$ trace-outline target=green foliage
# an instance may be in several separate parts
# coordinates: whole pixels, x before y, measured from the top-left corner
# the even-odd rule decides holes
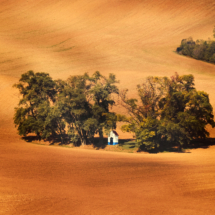
[[[214,126],[213,111],[208,94],[202,91],[197,91],[194,86],[194,77],[191,75],[180,76],[176,74],[170,78],[164,77],[148,77],[145,83],[137,86],[138,98],[127,98],[128,89],[120,92],[116,85],[118,82],[113,74],[110,74],[108,78],[102,76],[99,72],[95,72],[91,77],[87,74],[76,76],[72,76],[65,81],[61,80],[53,81],[51,77],[45,73],[35,73],[30,71],[22,75],[18,83],[14,85],[19,91],[22,97],[18,105],[15,109],[14,121],[15,125],[18,129],[19,134],[25,136],[30,133],[35,133],[40,139],[47,139],[53,137],[60,137],[61,143],[65,143],[69,138],[72,142],[78,144],[80,143],[85,144],[93,140],[95,134],[99,134],[101,144],[103,137],[103,131],[107,132],[116,127],[116,121],[122,121],[127,123],[121,127],[124,132],[134,132],[137,144],[144,145],[146,149],[150,150],[170,146],[178,146],[179,150],[185,144],[189,144],[191,140],[199,138],[206,138],[209,134],[205,128],[207,124]],[[119,95],[121,99],[121,103],[128,111],[129,116],[118,115],[110,110],[115,103],[115,99],[114,95]]]
[[[90,120],[92,116],[91,105],[87,99],[87,90],[88,88],[87,81],[89,78],[87,74],[86,74],[82,76],[72,76],[68,79],[66,83],[58,88],[61,88],[60,92],[58,96],[58,100],[62,103],[62,110],[61,110],[63,117],[67,123],[68,133],[71,139],[75,143],[80,142],[85,145],[90,137],[91,138],[94,134],[94,126],[97,125]]]
[[[177,47],[177,52],[178,52],[184,55],[188,56],[192,56],[193,51],[195,47],[195,43],[191,37],[187,39],[183,39],[181,42],[181,45],[178,49]]]
[[[207,93],[201,91],[197,91],[194,87],[194,77],[190,75],[179,76],[176,74],[169,79],[165,77],[161,78],[155,77],[149,77],[143,85],[137,87],[139,97],[139,101],[136,99],[128,99],[126,95],[127,91],[122,92],[120,95],[122,99],[122,104],[128,111],[130,117],[118,115],[118,119],[128,123],[121,127],[123,131],[131,132],[135,133],[136,139],[139,144],[143,144],[148,150],[160,147],[166,147],[168,144],[172,146],[177,145],[180,149],[184,143],[189,144],[191,140],[198,138],[206,138],[209,134],[205,128],[207,124],[214,126],[213,114],[213,110]]]
[[[48,74],[44,73],[34,73],[33,71],[29,71],[21,76],[19,83],[14,85],[14,87],[18,88],[20,93],[22,97],[19,103],[18,107],[15,108],[15,112],[14,121],[15,125],[18,126],[18,130],[20,135],[24,135],[25,136],[29,133],[36,133],[39,138],[49,135],[44,133],[45,123],[48,112],[46,111],[55,100],[56,91],[55,88],[55,82],[50,78]]]
[[[181,46],[176,49],[177,53],[194,58],[200,60],[207,61],[205,62],[215,63],[215,41],[208,40],[208,41],[201,40],[193,41],[193,39],[191,37],[187,39],[183,39],[181,42]],[[213,34],[215,38],[215,27],[213,31]]]
[[[114,94],[119,94],[118,89],[116,85],[114,84],[118,83],[114,74],[110,74],[108,78],[102,76],[97,70],[89,80],[91,84],[91,87],[89,91],[89,95],[88,97],[92,105],[92,117],[95,121],[97,126],[96,127],[95,133],[99,133],[100,138],[100,142],[102,143],[103,137],[103,128],[106,132],[106,133],[110,131],[110,129],[116,128],[116,122],[117,118],[115,113],[109,111],[111,107],[115,104],[114,98],[110,96]]]
[[[73,143],[80,143],[85,144],[91,140],[97,132],[103,139],[103,129],[108,130],[116,127],[116,115],[114,112],[110,112],[110,108],[116,103],[110,95],[118,93],[118,89],[115,84],[117,82],[114,75],[111,73],[107,79],[98,72],[94,73],[91,77],[87,74],[76,76],[72,76],[65,81],[61,80],[54,81],[45,73],[35,73],[30,71],[24,74],[23,74],[18,84],[13,85],[19,90],[22,97],[17,108],[15,108],[14,123],[18,128],[19,134],[25,136],[30,133],[35,133],[40,138],[45,139],[56,136],[60,137],[62,143],[66,142],[64,137],[68,136]]]

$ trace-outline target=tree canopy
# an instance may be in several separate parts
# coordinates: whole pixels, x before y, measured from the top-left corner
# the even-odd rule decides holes
[[[118,89],[116,85],[117,82],[114,74],[110,74],[108,78],[102,76],[99,72],[95,72],[91,77],[87,74],[76,76],[71,76],[65,81],[59,79],[55,81],[46,73],[35,73],[32,71],[23,74],[18,84],[13,85],[20,90],[21,97],[18,107],[15,108],[14,123],[18,128],[19,134],[25,136],[30,133],[34,133],[41,139],[46,139],[50,137],[59,136],[62,143],[64,143],[66,136],[73,142],[85,144],[93,139],[95,134],[99,133],[102,142],[103,136],[103,131],[108,131],[111,129],[116,127],[116,114],[109,109],[115,104],[112,94],[118,94]]]
[[[101,144],[102,142],[104,133],[116,128],[117,120],[126,122],[122,127],[122,131],[134,133],[137,143],[149,150],[177,146],[180,150],[184,144],[188,144],[193,140],[201,138],[205,138],[209,136],[206,126],[208,125],[215,126],[213,113],[213,109],[210,103],[208,93],[201,91],[197,91],[194,84],[194,79],[193,75],[187,75],[179,76],[177,73],[170,78],[166,77],[148,77],[144,83],[137,86],[137,98],[129,98],[127,95],[128,90],[119,91],[116,78],[114,74],[110,74],[107,78],[96,71],[91,77],[87,73],[83,75],[71,76],[66,80],[54,80],[46,73],[36,73],[30,71],[22,75],[18,83],[14,85],[22,95],[18,105],[15,109],[14,122],[20,135],[26,136],[30,133],[34,133],[41,139],[46,139],[58,137],[61,143],[68,141],[78,144],[86,144],[93,141],[95,134],[99,134]],[[124,115],[117,114],[110,109],[115,105],[116,95],[119,95],[122,106],[127,110],[128,114]]]
[[[116,128],[116,120],[117,120],[116,116],[114,112],[110,112],[110,108],[115,104],[114,98],[110,96],[119,93],[117,86],[115,84],[119,82],[116,79],[115,75],[111,74],[110,73],[109,78],[107,78],[103,76],[98,72],[97,72],[89,79],[91,83],[91,87],[89,91],[90,99],[92,106],[92,117],[97,126],[95,132],[99,133],[100,139],[100,143],[102,143],[103,139],[103,130],[104,128],[107,132],[108,130]]]
[[[155,149],[153,148],[172,146],[176,145],[180,150],[184,143],[189,144],[191,140],[199,138],[206,138],[209,134],[206,128],[207,123],[214,126],[213,113],[213,109],[210,103],[208,94],[202,91],[197,91],[194,86],[194,77],[191,75],[178,76],[180,75],[176,74],[170,78],[164,77],[151,77],[147,78],[146,82],[137,86],[139,99],[129,99],[127,96],[127,91],[121,92],[122,105],[128,110],[129,117],[119,115],[118,119],[128,123],[122,126],[122,131],[132,132],[134,133],[137,141],[140,145],[144,145],[148,149]]]
[[[15,109],[14,123],[18,128],[19,134],[25,136],[29,133],[35,133],[39,138],[43,138],[47,137],[47,133],[45,128],[46,118],[48,115],[48,110],[50,106],[55,100],[56,92],[55,87],[55,83],[50,76],[46,73],[34,73],[33,71],[29,71],[21,76],[19,83],[14,85],[19,91],[22,97],[20,100],[19,105]]]

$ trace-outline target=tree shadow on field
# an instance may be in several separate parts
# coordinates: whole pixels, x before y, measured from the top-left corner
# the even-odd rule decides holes
[[[37,136],[35,135],[31,135],[27,136],[21,138],[27,142],[32,142],[37,141],[35,142],[41,141],[48,142],[50,146],[51,145],[56,145],[54,144],[60,145],[64,145],[62,144],[66,145],[70,144],[69,138],[68,135],[64,135],[63,138],[63,143],[61,137],[57,135],[53,136],[50,137],[44,140],[43,138],[43,140]]]
[[[99,138],[100,137],[96,137],[92,142],[94,148],[97,150],[106,148],[108,146],[112,147],[111,146],[115,147],[119,146],[123,148],[124,149],[135,149],[135,148],[137,149],[138,147],[135,141],[136,140],[130,139],[119,139],[119,143],[116,145],[108,145],[108,138],[103,138],[103,143],[100,143]]]
[[[206,149],[213,145],[215,145],[215,138],[207,138],[205,139],[200,139],[192,140],[189,144],[185,144],[180,148],[176,145],[172,144],[174,145],[168,144],[164,144],[160,147],[156,149],[146,150],[144,146],[141,146],[139,150],[142,151],[146,151],[150,153],[162,153],[167,152],[184,153],[192,153],[186,150],[193,149],[197,149],[199,148]]]
[[[180,150],[176,145],[172,144],[162,143],[159,148],[147,149],[145,145],[143,145],[139,146],[135,140],[136,139],[119,139],[119,143],[116,145],[111,146],[107,149],[109,149],[114,152],[116,146],[116,151],[137,152],[146,152],[151,154],[164,153],[172,152],[179,153],[192,153],[187,150],[192,149],[196,149],[200,148],[205,149],[209,148],[211,146],[215,145],[215,138],[208,138],[206,139],[198,139],[194,140],[189,144],[184,144]],[[43,141],[50,145],[67,145],[72,144],[77,147],[81,146],[81,143],[79,142],[75,144],[70,142],[70,138],[66,135],[62,138],[64,139],[63,144],[61,140],[62,137],[55,135],[57,136],[52,136],[49,138]],[[105,149],[108,145],[108,140],[107,138],[103,138],[103,143],[101,143],[99,137],[92,138],[85,146],[92,147],[97,150],[101,149]],[[35,135],[28,135],[30,136],[23,137],[21,138],[27,142],[38,142],[42,140],[37,136]]]
[[[163,144],[162,147],[155,148],[149,149],[144,145],[140,145],[134,140],[136,139],[124,139],[119,141],[119,146],[121,146],[126,150],[132,150],[140,153],[141,152],[146,152],[151,154],[155,154],[163,152],[177,152],[184,153],[184,151],[179,151],[177,147],[168,145],[167,144]]]
[[[119,139],[119,141],[118,145],[124,148],[125,149],[134,149],[137,148],[135,149],[139,148],[139,147],[134,139]]]
[[[195,149],[199,148],[206,149],[210,147],[211,146],[215,145],[215,138],[207,138],[205,139],[199,139],[191,141],[191,143],[183,146],[184,149]]]
[[[107,138],[103,138],[103,143],[101,143],[99,137],[95,137],[95,138],[92,139],[94,140],[90,140],[92,141],[88,143],[88,145],[92,144],[93,146],[93,148],[97,149],[95,150],[104,149],[108,144],[108,139]]]
[[[114,145],[108,145],[108,138],[103,138],[103,143],[100,143],[99,138],[94,138],[93,145],[93,147],[97,150],[101,149],[105,149],[105,148],[109,151],[118,151],[133,152],[138,150],[138,147],[135,140],[131,139],[119,139],[119,140],[118,144]]]
[[[26,141],[27,142],[40,141],[41,139],[40,138],[36,136],[30,135],[31,136],[27,136],[20,138]]]
[[[56,145],[54,144],[61,145],[66,145],[70,144],[70,140],[69,136],[65,134],[65,135],[61,136],[57,135],[51,136],[46,140],[51,144],[49,145]],[[63,137],[63,142],[62,140]]]

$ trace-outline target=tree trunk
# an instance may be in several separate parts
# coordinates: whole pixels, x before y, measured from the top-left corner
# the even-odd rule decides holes
[[[102,145],[103,145],[103,132],[102,128],[100,129],[99,130],[99,144]]]
[[[178,152],[182,152],[182,147],[180,143],[178,145]]]
[[[86,139],[84,137],[81,142],[82,146],[86,145]]]
[[[64,138],[62,134],[60,135],[61,141],[62,146],[64,143]]]
[[[82,146],[87,144],[87,138],[86,131],[84,130],[82,130],[82,139],[81,143],[82,141]]]
[[[39,132],[37,132],[37,137],[40,142],[41,140],[41,136]]]
[[[58,124],[60,133],[61,144],[64,144],[64,138],[65,130],[61,128],[61,126],[62,125]]]

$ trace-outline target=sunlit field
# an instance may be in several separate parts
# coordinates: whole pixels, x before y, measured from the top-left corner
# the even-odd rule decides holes
[[[107,152],[103,150],[91,150],[72,148],[66,148],[28,143],[21,139],[13,123],[14,109],[18,104],[20,97],[18,90],[12,87],[17,82],[22,74],[30,70],[49,73],[54,79],[67,79],[70,75],[74,75],[87,73],[92,74],[97,71],[106,76],[110,73],[114,73],[120,82],[118,86],[122,89],[129,88],[129,95],[136,96],[136,84],[141,84],[147,76],[172,76],[176,71],[179,75],[192,74],[195,78],[196,89],[204,91],[209,94],[211,104],[215,109],[215,65],[178,55],[175,51],[180,44],[182,39],[192,36],[194,40],[213,38],[213,29],[215,25],[215,2],[211,0],[196,0],[192,1],[180,0],[154,0],[150,1],[142,0],[94,0],[90,1],[82,0],[29,1],[19,0],[15,2],[0,0],[0,137],[0,214],[24,214],[153,214],[215,214],[214,200],[215,196],[215,183],[214,160],[215,146],[188,150],[184,153],[161,153],[157,154],[137,153]],[[121,132],[119,125],[117,129],[120,139],[129,139],[133,135]],[[215,130],[208,127],[211,137],[215,137]],[[119,113],[122,107],[116,106],[114,110]]]

